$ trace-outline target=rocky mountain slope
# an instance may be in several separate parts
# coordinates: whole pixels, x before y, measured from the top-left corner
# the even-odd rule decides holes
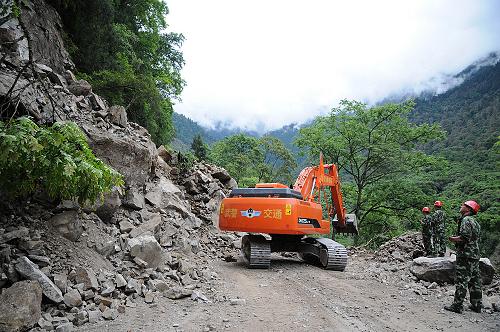
[[[199,164],[187,171],[181,167],[176,155],[154,145],[147,130],[127,120],[125,107],[111,105],[94,93],[86,81],[76,80],[72,72],[74,67],[63,46],[60,20],[55,11],[42,0],[23,2],[20,16],[11,15],[10,11],[2,12],[0,31],[1,46],[0,81],[0,101],[2,105],[2,119],[28,114],[40,124],[58,121],[75,121],[84,132],[95,154],[124,175],[125,188],[117,188],[95,207],[84,207],[73,201],[66,201],[56,204],[41,196],[25,201],[7,203],[3,197],[0,213],[0,331],[17,331],[36,326],[38,330],[69,331],[75,326],[104,319],[114,319],[140,302],[153,303],[160,293],[174,300],[190,296],[195,300],[205,301],[203,285],[214,276],[206,263],[225,254],[224,246],[230,251],[232,238],[220,237],[216,232],[214,215],[218,210],[219,202],[235,184],[225,170],[206,164]],[[215,241],[220,246],[217,251],[212,248]]]

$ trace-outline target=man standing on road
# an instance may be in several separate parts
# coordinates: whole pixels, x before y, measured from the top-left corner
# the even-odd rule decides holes
[[[461,216],[459,220],[459,234],[448,239],[456,245],[456,274],[455,279],[456,289],[453,303],[449,306],[445,306],[444,309],[455,312],[462,313],[464,299],[469,288],[470,304],[469,308],[474,311],[480,313],[482,306],[481,273],[480,275],[479,264],[480,255],[479,248],[480,226],[473,216],[479,211],[480,207],[475,201],[470,200],[463,203],[460,209]]]
[[[430,211],[429,207],[424,207],[422,210],[423,216],[420,222],[422,226],[422,236],[425,253],[426,256],[434,256],[434,251],[432,239],[432,224],[431,226],[432,219],[430,215]]]
[[[441,209],[443,204],[442,202],[438,200],[434,204],[435,211],[432,216],[434,252],[436,256],[444,257],[446,250],[445,227],[445,212]]]

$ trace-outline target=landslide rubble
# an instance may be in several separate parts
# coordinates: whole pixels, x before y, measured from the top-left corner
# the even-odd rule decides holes
[[[377,251],[371,252],[362,248],[351,248],[350,253],[351,261],[346,269],[350,274],[349,278],[362,280],[367,278],[375,280],[386,285],[392,284],[398,287],[402,295],[414,302],[430,301],[434,298],[439,299],[447,296],[451,304],[455,290],[454,283],[455,256],[452,250],[448,249],[445,257],[428,258],[423,256],[421,233],[417,232],[410,232],[401,236],[392,239],[381,245]],[[496,311],[500,311],[500,279],[487,258],[482,258],[480,266],[483,277],[483,302],[486,312],[492,314]]]
[[[224,169],[201,162],[188,169],[183,167],[178,154],[156,146],[145,128],[127,120],[126,110],[123,106],[111,105],[94,93],[89,82],[75,79],[72,71],[74,67],[62,44],[60,19],[55,11],[42,0],[20,2],[23,7],[19,17],[9,16],[9,11],[0,13],[0,98],[2,103],[10,103],[8,116],[28,115],[41,124],[56,121],[75,121],[84,132],[95,154],[124,175],[125,187],[115,189],[93,206],[81,206],[75,201],[52,202],[41,194],[11,203],[0,196],[0,331],[44,330],[69,331],[75,326],[106,320],[112,320],[143,302],[154,305],[159,296],[175,299],[190,297],[193,301],[210,302],[207,291],[209,282],[217,278],[217,274],[208,268],[208,261],[234,256],[236,235],[220,235],[217,230],[217,215],[220,202],[236,184]],[[9,8],[13,1],[7,1],[5,8]]]

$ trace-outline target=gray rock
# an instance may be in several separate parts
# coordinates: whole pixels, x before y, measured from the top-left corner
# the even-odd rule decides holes
[[[57,332],[72,332],[74,328],[73,324],[71,322],[67,322],[57,326],[55,330]]]
[[[191,298],[193,301],[197,301],[206,303],[210,302],[206,296],[199,291],[193,291]]]
[[[148,267],[155,268],[161,263],[161,248],[159,244],[153,236],[146,235],[148,236],[141,236],[133,238],[128,241],[128,246],[130,249],[130,255],[133,257],[137,257],[143,260],[148,263]]]
[[[224,169],[220,168],[211,173],[211,175],[212,177],[217,179],[221,181],[221,183],[226,183],[230,180],[232,179],[228,172]]]
[[[137,280],[133,278],[130,278],[128,281],[127,285],[125,290],[126,290],[127,293],[135,293],[133,292],[140,294],[141,292],[141,286]]]
[[[231,178],[225,185],[225,186],[227,189],[231,189],[231,190],[239,187],[238,186],[238,185],[235,179]]]
[[[106,257],[108,257],[113,254],[115,253],[115,241],[113,240],[107,240],[109,241],[100,242],[96,243],[95,246],[97,252],[102,255]]]
[[[78,211],[73,210],[64,211],[54,216],[48,221],[49,227],[56,231],[66,238],[72,241],[77,241],[80,237],[83,232],[82,222],[81,221],[78,214]]]
[[[34,326],[41,317],[41,312],[42,290],[37,281],[22,281],[14,284],[9,288],[3,290],[2,294],[0,296],[0,331],[19,331],[28,329]]]
[[[246,300],[245,299],[235,298],[234,298],[229,300],[231,305],[244,305],[246,304]]]
[[[147,292],[144,297],[144,301],[147,303],[153,303],[155,299],[153,292]]]
[[[181,286],[176,286],[174,287],[169,289],[165,292],[164,293],[167,298],[172,299],[179,299],[192,296],[193,290],[187,288],[179,287]]]
[[[123,276],[121,274],[117,273],[115,276],[115,283],[117,288],[123,287],[127,285],[127,283]]]
[[[172,155],[162,144],[159,148],[158,146],[157,152],[158,154],[165,162],[170,163],[170,162],[172,159]]]
[[[110,115],[110,121],[113,123],[122,127],[126,127],[127,123],[127,114],[125,108],[122,106],[116,106],[116,105],[109,108],[108,111]]]
[[[134,257],[133,261],[140,267],[142,268],[146,268],[148,267],[148,263],[140,258],[138,257]]]
[[[130,232],[130,237],[133,238],[144,235],[153,235],[157,233],[162,223],[162,219],[160,214],[158,213],[151,213],[146,217],[147,221],[138,227],[134,229]]]
[[[436,257],[432,258],[424,257],[419,257],[414,259],[410,267],[410,272],[419,279],[431,282],[435,282],[439,283],[446,282],[450,283],[454,282],[455,274],[455,270],[456,256],[449,257]],[[480,258],[480,267],[483,284],[487,284],[491,283],[495,271],[491,264],[487,258]]]
[[[15,266],[16,271],[26,279],[37,281],[40,285],[42,289],[43,294],[50,300],[56,303],[59,303],[63,301],[63,297],[60,289],[32,262],[28,258],[23,256],[24,257],[20,257],[18,262]]]
[[[148,202],[155,206],[165,208],[168,204],[181,205],[180,209],[187,209],[184,205],[183,201],[180,200],[184,198],[181,190],[167,178],[161,177],[158,183],[154,186],[148,189],[145,198]]]
[[[492,264],[488,258],[482,258],[480,259],[480,263],[479,265],[481,273],[483,285],[486,284],[490,284],[493,280],[494,276],[496,272],[495,269]]]
[[[126,220],[121,220],[119,223],[119,227],[121,232],[123,233],[127,233],[134,229],[135,227],[132,223]]]
[[[87,311],[88,315],[89,323],[97,323],[100,319],[102,317],[101,312],[100,310],[89,310]]]
[[[151,281],[152,290],[156,290],[157,291],[162,292],[166,291],[169,287],[169,286],[165,281],[161,280],[151,280],[150,283]]]
[[[127,207],[131,208],[135,210],[140,210],[144,208],[145,204],[145,202],[144,195],[138,192],[139,191],[135,188],[131,188],[131,189],[127,191],[125,198],[123,201],[123,205]]]
[[[94,110],[99,111],[104,110],[102,111],[106,110],[106,105],[102,99],[97,95],[93,93],[91,93],[88,97],[89,100]]]
[[[88,300],[94,298],[95,294],[91,289],[84,291],[82,295],[84,300]]]
[[[50,331],[54,330],[54,327],[51,322],[43,318],[40,318],[37,323],[38,323],[38,325],[41,329],[46,331]]]
[[[84,268],[80,266],[78,266],[75,270],[76,274],[75,275],[75,281],[78,283],[83,283],[84,285],[84,289],[86,290],[91,288],[95,290],[99,289],[99,284],[97,280],[97,278],[95,274],[91,268]]]
[[[103,284],[103,289],[101,293],[102,296],[109,296],[112,294],[116,287],[113,281],[109,280]]]
[[[76,96],[85,96],[89,95],[92,91],[92,86],[85,80],[79,80],[72,82],[68,87],[69,91]]]
[[[67,290],[68,278],[66,273],[60,273],[58,274],[54,274],[54,284],[63,292],[61,293],[66,293]]]
[[[80,326],[84,324],[89,321],[87,311],[80,311],[75,314],[75,317],[73,321],[73,324],[77,326]]]
[[[28,255],[28,258],[34,262],[40,267],[45,267],[49,265],[50,265],[50,260],[49,258],[45,256],[33,255]]]
[[[23,238],[29,236],[29,229],[25,227],[20,227],[19,229],[9,232],[0,235],[0,244],[2,244],[8,242],[12,240]]]
[[[89,144],[97,157],[98,157],[123,175],[126,183],[131,186],[135,185],[142,185],[149,177],[150,171],[156,161],[157,156],[155,144],[151,140],[143,141],[138,141],[134,136],[119,136],[115,133],[103,131],[90,126],[84,128],[89,138]]]
[[[79,307],[82,303],[82,301],[80,293],[75,289],[73,289],[69,291],[64,295],[64,303],[69,307]]]
[[[118,311],[115,309],[106,308],[102,314],[102,317],[107,320],[112,320],[116,319],[118,315]]]

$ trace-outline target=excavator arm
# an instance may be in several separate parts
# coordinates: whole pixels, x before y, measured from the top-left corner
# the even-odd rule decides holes
[[[358,234],[356,218],[354,214],[347,214],[343,205],[343,201],[337,167],[335,164],[324,164],[322,154],[320,154],[320,162],[318,166],[307,167],[302,170],[294,184],[293,189],[300,192],[306,201],[311,201],[321,203],[321,195],[323,188],[330,187],[331,202],[326,202],[330,207],[328,213],[332,221],[332,225],[334,229],[334,233]]]

